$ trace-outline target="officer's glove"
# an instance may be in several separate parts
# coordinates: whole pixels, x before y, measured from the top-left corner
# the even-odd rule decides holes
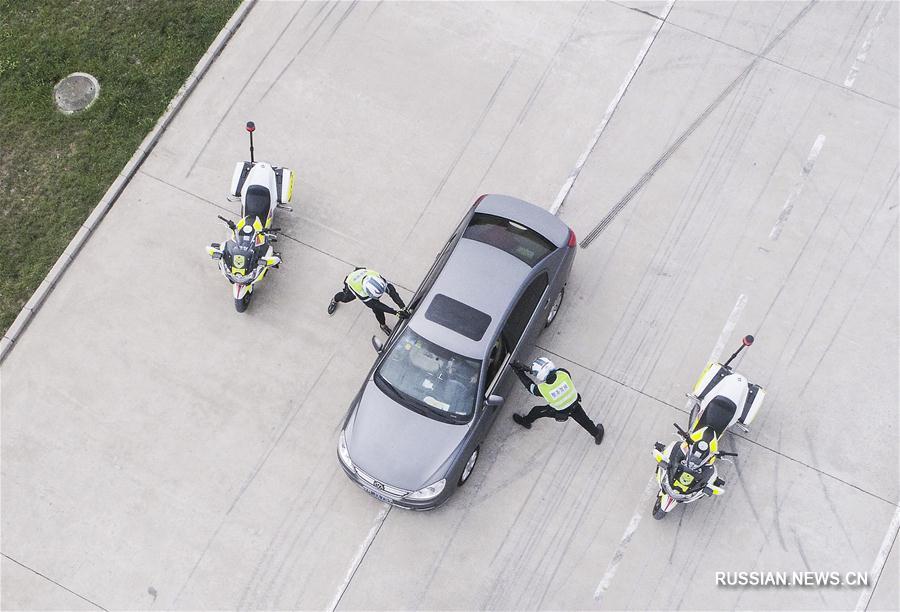
[[[516,371],[524,373],[526,373],[530,370],[525,365],[520,362],[516,361],[512,362],[511,367]]]
[[[411,316],[409,312],[405,309],[402,309],[397,311],[396,316],[401,320],[407,319]]]

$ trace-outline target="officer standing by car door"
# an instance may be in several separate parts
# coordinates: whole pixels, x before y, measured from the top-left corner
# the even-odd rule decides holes
[[[556,368],[552,361],[542,356],[534,361],[530,369],[518,362],[513,362],[512,367],[522,383],[531,394],[546,399],[547,405],[534,406],[526,416],[515,413],[511,416],[516,423],[528,429],[535,420],[545,417],[553,417],[562,423],[571,417],[593,437],[597,445],[601,444],[604,434],[604,426],[600,423],[593,424],[581,405],[581,396],[577,392],[569,372],[562,368]],[[537,384],[528,377],[529,372],[537,382]]]
[[[358,298],[373,311],[381,329],[389,336],[393,330],[386,324],[385,313],[396,315],[402,319],[408,316],[405,310],[405,305],[393,284],[386,281],[381,275],[374,271],[363,267],[358,267],[345,278],[343,289],[334,296],[328,306],[328,314],[333,315],[337,308],[338,303],[348,303]],[[380,302],[380,298],[386,291],[394,302],[401,310],[397,310]]]

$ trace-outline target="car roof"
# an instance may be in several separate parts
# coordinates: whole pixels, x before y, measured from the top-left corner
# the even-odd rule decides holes
[[[491,214],[509,219],[536,231],[558,247],[561,247],[567,243],[569,236],[569,227],[558,218],[544,209],[514,197],[503,195],[490,194],[484,196],[480,199],[476,208],[476,212]]]
[[[530,266],[504,251],[480,242],[463,238],[457,244],[428,294],[418,308],[410,323],[412,329],[429,340],[463,356],[479,359],[483,358],[500,322],[532,270]],[[490,316],[491,321],[482,337],[476,341],[424,317],[437,294],[443,294]]]

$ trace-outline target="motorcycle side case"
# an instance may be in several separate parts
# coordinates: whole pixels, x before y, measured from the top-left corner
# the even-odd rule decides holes
[[[289,204],[292,198],[295,174],[291,169],[278,167],[272,167],[275,174],[277,191],[277,202],[281,204]]]
[[[232,177],[229,192],[231,196],[240,197],[243,186],[249,173],[253,166],[252,162],[246,161],[236,163]]]
[[[738,420],[745,425],[751,424],[764,400],[765,396],[765,389],[753,383],[748,383],[748,395],[743,407],[741,415]]]

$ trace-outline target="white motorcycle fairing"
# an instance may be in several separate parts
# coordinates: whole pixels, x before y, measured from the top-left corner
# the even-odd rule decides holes
[[[695,418],[700,417],[715,397],[723,396],[734,402],[736,409],[728,424],[728,428],[738,422],[744,425],[749,425],[754,419],[765,397],[765,390],[758,385],[751,383],[742,375],[719,363],[710,363],[701,375],[693,389],[693,395],[699,402],[700,410],[696,413]]]

